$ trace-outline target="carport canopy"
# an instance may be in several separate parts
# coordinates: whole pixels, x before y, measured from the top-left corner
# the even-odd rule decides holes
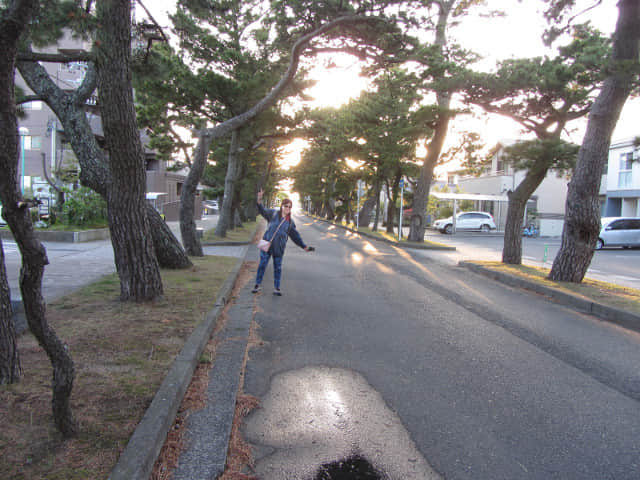
[[[509,198],[505,195],[478,194],[468,193],[433,192],[430,192],[435,198],[443,200],[453,200],[453,214],[452,219],[454,233],[456,229],[457,201],[460,200],[487,201],[504,202],[508,202]]]
[[[467,193],[460,193],[438,192],[430,192],[430,194],[439,199],[464,200],[491,201],[497,201],[508,202],[508,196],[504,195],[477,194]]]

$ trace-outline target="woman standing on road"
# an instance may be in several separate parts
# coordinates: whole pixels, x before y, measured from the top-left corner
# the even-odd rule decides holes
[[[292,201],[287,198],[282,201],[280,209],[266,209],[262,204],[263,191],[261,189],[257,195],[257,206],[261,215],[269,222],[263,238],[264,240],[271,241],[271,245],[268,251],[260,251],[260,260],[255,283],[252,293],[256,293],[260,291],[260,287],[269,260],[273,255],[274,281],[274,295],[279,296],[283,295],[280,288],[282,269],[282,264],[284,252],[288,238],[290,236],[293,242],[308,252],[313,251],[314,248],[305,244],[296,228],[295,223],[291,217]]]

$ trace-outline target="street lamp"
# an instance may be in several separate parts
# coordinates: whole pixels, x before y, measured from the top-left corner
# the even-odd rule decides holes
[[[24,188],[25,166],[25,138],[29,133],[28,128],[21,126],[19,129],[19,133],[21,140],[21,171],[20,184],[21,194],[24,195]]]

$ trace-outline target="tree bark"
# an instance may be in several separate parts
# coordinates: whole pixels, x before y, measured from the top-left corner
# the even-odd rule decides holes
[[[155,300],[161,297],[163,292],[159,266],[151,237],[150,226],[146,208],[144,156],[136,121],[133,98],[130,67],[131,45],[130,0],[100,0],[97,4],[98,19],[101,25],[98,34],[97,76],[99,100],[109,158],[111,181],[107,190],[108,215],[111,227],[110,231],[116,267],[120,280],[121,291],[120,298],[124,301],[133,300],[138,302]]]
[[[436,96],[439,112],[439,117],[436,122],[433,136],[427,147],[427,155],[424,160],[414,193],[412,212],[408,240],[414,242],[424,242],[425,231],[427,226],[426,214],[433,172],[441,153],[448,130],[450,115],[449,111],[451,98],[449,92],[438,89]],[[439,2],[440,8],[436,30],[435,44],[441,53],[447,43],[446,34],[446,29],[448,18],[455,1]]]
[[[375,232],[377,232],[380,219],[380,212],[381,210],[380,205],[380,201],[381,179],[377,178],[374,185],[374,203],[375,213],[373,229],[371,229]]]
[[[27,322],[31,331],[47,354],[53,367],[53,385],[52,406],[54,422],[64,437],[77,435],[77,426],[73,417],[69,401],[74,379],[74,369],[73,362],[66,347],[49,326],[46,319],[46,306],[41,293],[44,268],[48,261],[44,247],[36,238],[31,221],[28,203],[23,200],[17,183],[18,163],[18,133],[14,92],[15,61],[17,53],[17,42],[25,28],[37,3],[31,0],[18,0],[10,5],[0,22],[0,105],[0,194],[3,205],[3,216],[7,222],[22,254],[22,265],[20,273],[20,285]],[[3,295],[2,302],[7,301]]]
[[[229,150],[227,170],[225,178],[225,184],[223,200],[217,225],[216,224],[215,234],[220,237],[225,237],[229,228],[233,225],[233,202],[238,174],[240,167],[240,160],[238,157],[239,137],[239,131],[233,130],[231,138],[231,142]]]
[[[21,374],[21,369],[19,355],[16,342],[16,333],[11,302],[9,283],[7,278],[2,241],[0,238],[0,385],[15,383],[19,381]]]
[[[182,242],[188,255],[203,257],[203,251],[200,241],[197,236],[196,224],[194,219],[195,209],[195,198],[198,184],[206,166],[209,152],[212,140],[212,136],[205,133],[199,137],[194,153],[191,167],[182,188],[181,195],[179,217]]]
[[[560,249],[554,261],[549,278],[555,281],[582,282],[593,257],[595,246],[600,230],[600,208],[598,195],[602,174],[607,161],[611,138],[622,109],[631,91],[634,81],[637,77],[640,27],[640,2],[636,0],[621,0],[618,4],[619,14],[614,35],[612,62],[612,75],[606,79],[602,88],[592,107],[588,120],[586,133],[578,154],[578,159],[572,180],[569,184],[566,204],[565,221]],[[635,67],[635,74],[628,65],[620,66],[625,60]]]
[[[376,200],[376,196],[371,196],[366,199],[362,205],[361,209],[358,213],[358,223],[360,227],[368,227],[370,223],[371,213],[375,205]]]
[[[525,177],[515,190],[508,194],[509,197],[502,258],[502,263],[519,265],[522,261],[522,231],[525,211],[527,202],[533,193],[539,186],[545,178],[548,169],[543,168],[536,171],[528,171]]]
[[[85,101],[95,89],[96,71],[91,65],[81,86],[71,93],[65,92],[58,88],[40,64],[22,61],[18,63],[19,71],[31,89],[42,98],[54,112],[60,121],[80,164],[80,179],[82,184],[92,189],[107,200],[107,192],[112,179],[103,150],[99,146],[88,122],[84,108]],[[147,212],[151,226],[151,235],[159,264],[161,268],[181,269],[193,266],[179,241],[168,227],[158,212],[147,202]]]

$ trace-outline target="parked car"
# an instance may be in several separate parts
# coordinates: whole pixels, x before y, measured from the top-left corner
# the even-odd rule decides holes
[[[456,215],[456,230],[475,230],[485,232],[489,232],[497,228],[493,218],[491,214],[484,212],[472,211],[474,212],[461,212]],[[453,231],[453,221],[452,216],[444,219],[439,219],[434,222],[433,227],[442,233],[451,234]]]
[[[213,214],[218,212],[219,210],[219,205],[217,201],[215,200],[205,200],[202,202],[206,213],[209,214]]]
[[[0,202],[0,226],[5,226],[7,225],[5,221],[2,217],[2,205]]]
[[[634,247],[640,247],[640,218],[634,217],[606,217],[601,219],[602,227],[596,245],[596,250],[600,250],[604,247],[612,247],[617,246],[625,248]]]

